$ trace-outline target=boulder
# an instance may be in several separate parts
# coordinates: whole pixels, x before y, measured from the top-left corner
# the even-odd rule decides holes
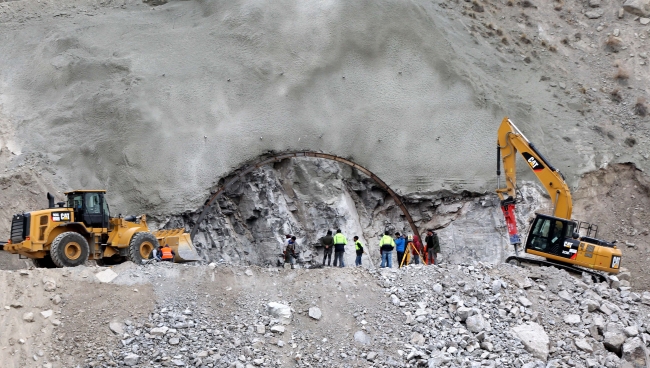
[[[98,280],[103,283],[109,283],[115,279],[118,275],[114,271],[110,269],[106,269],[106,270],[96,273],[95,275]]]
[[[411,335],[411,343],[414,345],[419,346],[423,346],[425,343],[425,339],[423,335],[419,333],[415,332],[414,331]]]
[[[579,315],[575,314],[569,314],[564,316],[564,321],[566,324],[575,325],[580,323],[581,322],[581,318]]]
[[[110,322],[109,325],[110,330],[114,333],[118,335],[123,335],[124,333],[124,326],[122,323],[118,322]]]
[[[512,329],[513,334],[524,344],[525,349],[537,358],[546,361],[549,353],[549,338],[543,327],[534,322],[528,322],[528,323],[517,326]]]
[[[492,282],[492,291],[495,295],[496,294],[500,292],[502,288],[502,284],[500,280],[497,279]]]
[[[320,320],[321,316],[322,318],[322,313],[320,309],[317,307],[312,307],[310,308],[309,309],[309,317],[310,317],[316,320]]]
[[[288,325],[291,321],[291,310],[289,306],[275,302],[271,302],[267,305],[267,309],[270,314],[279,319],[282,324]]]
[[[471,308],[463,307],[459,307],[456,312],[456,314],[460,319],[463,322],[465,322],[469,316],[471,316],[473,311],[472,310]]]
[[[467,330],[472,331],[470,332],[478,333],[490,327],[489,323],[484,319],[482,315],[478,314],[470,316],[465,320],[466,324]]]
[[[600,304],[597,302],[593,300],[589,299],[583,299],[581,303],[581,307],[584,309],[587,309],[588,312],[592,312],[596,310],[600,307]]]
[[[525,307],[529,307],[532,306],[532,302],[530,302],[528,298],[521,296],[523,297],[519,297],[518,302]]]
[[[641,301],[643,304],[650,305],[650,292],[646,291],[642,293],[641,300]]]
[[[42,315],[42,317],[46,319],[52,316],[53,314],[53,310],[49,309],[51,310],[46,310],[39,313]]]
[[[44,277],[43,278],[44,290],[48,292],[52,292],[56,290],[56,284],[55,280],[51,277],[46,276]]]
[[[361,344],[366,345],[370,344],[371,342],[371,340],[369,336],[362,331],[361,332],[360,330],[355,332],[354,337],[355,341]]]
[[[558,294],[559,297],[563,300],[567,302],[572,303],[573,301],[573,299],[569,293],[565,290],[561,290]]]
[[[626,0],[623,5],[623,9],[628,12],[635,15],[642,16],[650,16],[650,0]]]
[[[624,271],[617,274],[617,278],[621,281],[631,281],[631,273],[628,271]],[[619,36],[617,35],[615,34],[615,36]]]
[[[281,334],[285,332],[285,327],[280,325],[276,325],[276,326],[271,327],[270,331],[274,333],[276,333]]]
[[[593,351],[593,346],[585,339],[575,339],[574,342],[577,348],[584,351],[588,353],[592,353]]]
[[[596,19],[601,18],[604,14],[604,10],[600,9],[596,9],[594,10],[588,11],[584,13],[587,18],[592,19]]]
[[[626,339],[626,335],[617,331],[613,331],[611,332],[609,331],[604,333],[604,338],[603,343],[606,349],[613,352],[620,354],[622,346]]]
[[[126,356],[124,359],[124,364],[127,366],[136,366],[138,363],[140,356],[132,353],[127,355]]]
[[[26,312],[28,313],[24,313],[22,319],[26,322],[34,322],[34,314],[31,312]]]
[[[634,325],[626,327],[624,330],[623,330],[626,336],[629,337],[634,337],[638,336],[639,332],[637,327]]]
[[[149,333],[151,335],[158,336],[162,336],[166,334],[169,329],[168,327],[164,326],[163,327],[155,328],[151,329]]]
[[[645,345],[639,337],[637,337],[630,339],[624,343],[622,350],[622,359],[627,362],[631,363],[634,368],[646,368],[648,361],[648,357]]]

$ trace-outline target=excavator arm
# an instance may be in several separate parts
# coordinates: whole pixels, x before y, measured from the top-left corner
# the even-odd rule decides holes
[[[559,218],[570,219],[572,214],[572,201],[569,188],[559,170],[553,167],[548,161],[506,116],[502,122],[498,131],[497,148],[497,167],[498,187],[496,191],[501,201],[501,206],[507,223],[511,244],[520,244],[521,240],[517,231],[514,211],[516,200],[516,153],[519,152],[550,195],[554,209],[554,216]],[[501,187],[501,163],[503,163],[505,182],[505,187]]]

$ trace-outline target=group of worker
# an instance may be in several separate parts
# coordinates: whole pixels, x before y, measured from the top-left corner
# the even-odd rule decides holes
[[[167,245],[164,246],[158,245],[158,248],[153,251],[153,258],[157,261],[162,261],[173,262],[173,260],[176,254],[172,249],[172,248]]]
[[[409,235],[405,237],[397,231],[394,238],[391,236],[389,231],[385,231],[381,239],[379,244],[381,255],[381,261],[380,268],[388,267],[392,269],[392,253],[394,249],[397,254],[396,259],[398,263],[398,268],[408,264],[407,254],[411,256],[415,264],[419,264],[421,255],[424,263],[430,265],[437,264],[438,253],[440,253],[440,245],[437,233],[432,230],[427,230],[427,234],[425,240],[426,247],[423,246],[418,235]]]
[[[395,239],[391,236],[389,231],[386,230],[379,243],[381,258],[381,268],[387,267],[392,269],[392,253],[394,249],[397,253],[398,268],[408,263],[406,255],[411,254],[415,264],[419,264],[421,255],[425,264],[437,264],[437,256],[440,251],[440,246],[437,234],[432,230],[428,230],[425,238],[426,250],[423,246],[418,236],[411,235],[404,237],[399,233],[395,233]],[[342,234],[339,228],[333,236],[332,231],[328,230],[326,235],[320,240],[324,250],[322,265],[332,266],[332,253],[334,253],[333,267],[345,267],[344,260],[345,247],[347,244],[347,240],[346,236]],[[285,263],[290,263],[292,270],[295,266],[295,261],[297,258],[296,237],[291,235],[286,235],[287,241],[287,245],[284,252],[284,259]],[[359,236],[354,236],[353,239],[356,253],[355,266],[362,266],[362,256],[365,252],[363,244],[359,240]]]

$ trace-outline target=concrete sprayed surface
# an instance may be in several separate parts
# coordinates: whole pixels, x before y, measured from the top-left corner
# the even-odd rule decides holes
[[[350,157],[372,171],[402,193],[431,192],[443,189],[481,191],[493,189],[494,132],[504,114],[511,115],[531,137],[547,136],[538,146],[550,150],[562,169],[571,157],[570,181],[599,164],[598,152],[609,146],[581,149],[577,158],[573,147],[558,138],[565,125],[580,119],[576,113],[550,103],[553,94],[526,71],[511,67],[510,56],[500,55],[488,45],[479,43],[437,2],[277,2],[261,4],[255,1],[173,2],[155,8],[138,1],[114,2],[43,2],[23,1],[0,4],[0,64],[0,122],[8,126],[4,145],[16,155],[39,151],[55,173],[55,180],[65,188],[108,188],[114,208],[120,211],[168,213],[197,208],[217,179],[246,161],[268,151],[309,149]],[[552,112],[558,118],[550,120],[545,110]]]

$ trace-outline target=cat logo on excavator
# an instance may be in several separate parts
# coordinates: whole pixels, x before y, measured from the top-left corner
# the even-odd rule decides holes
[[[57,203],[55,208],[54,197],[48,193],[49,209],[13,215],[9,242],[3,245],[4,251],[31,258],[37,267],[71,267],[84,264],[88,260],[95,260],[99,263],[119,263],[127,259],[141,265],[143,260],[150,258],[153,251],[160,245],[168,245],[176,252],[175,262],[195,261],[200,259],[188,233],[183,229],[162,230],[155,232],[150,231],[146,222],[146,216],[110,217],[109,207],[105,197],[106,190],[77,190],[65,193],[68,201]]]

